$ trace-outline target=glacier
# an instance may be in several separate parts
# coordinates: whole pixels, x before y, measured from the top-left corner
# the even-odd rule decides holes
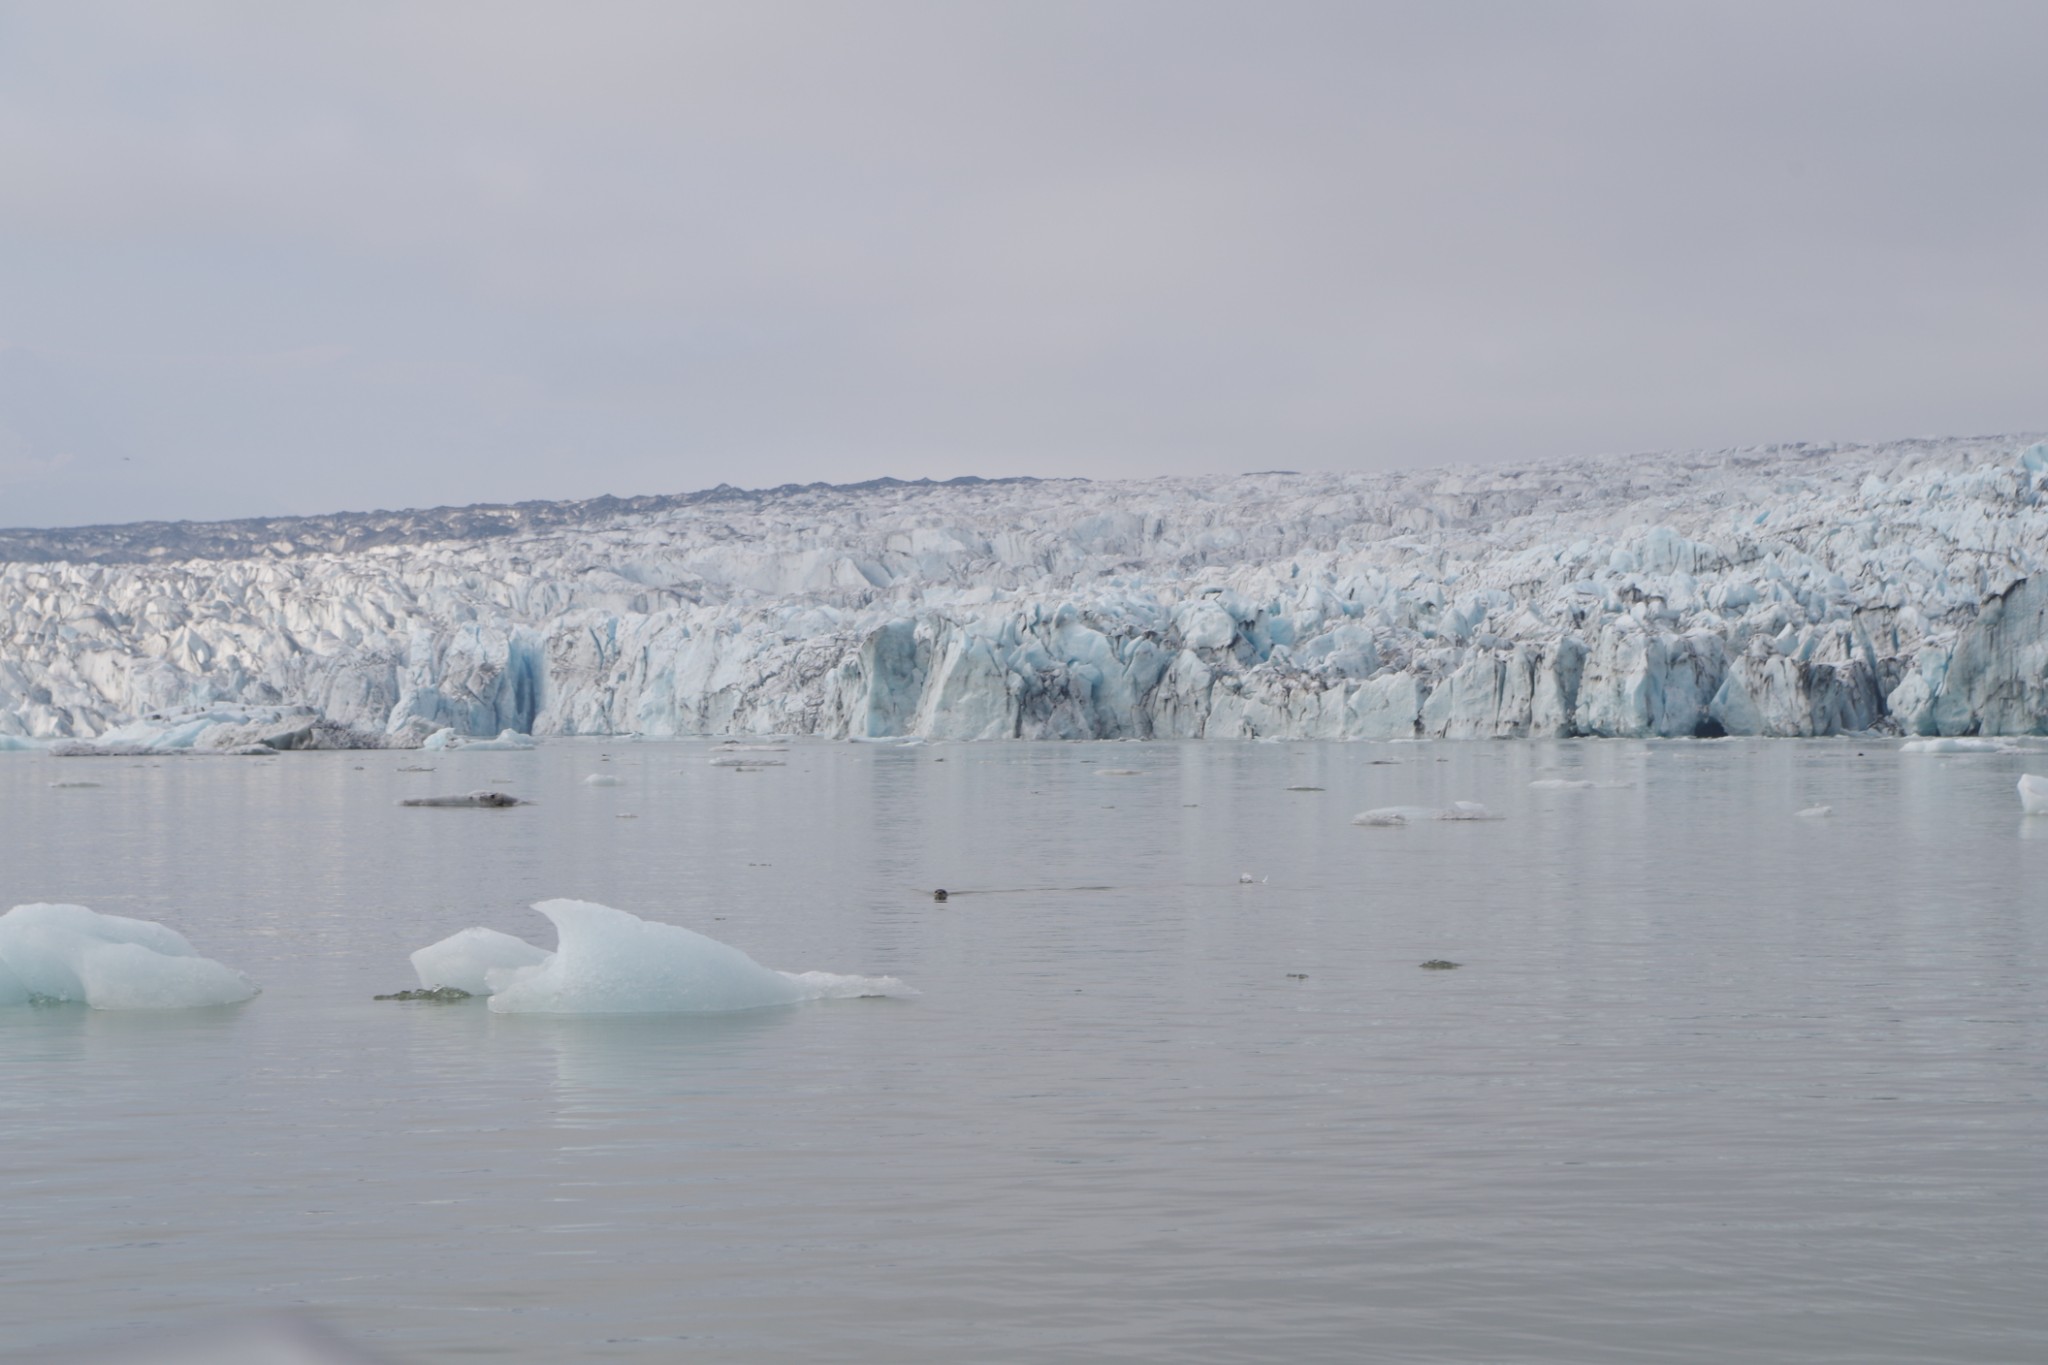
[[[1233,477],[897,482],[229,523],[0,533],[0,748],[99,738],[193,711],[253,716],[218,735],[267,744],[288,736],[257,709],[286,708],[367,743],[513,746],[529,735],[813,736],[859,739],[1412,739],[1547,736],[1813,736],[1873,731],[1932,738],[2048,733],[2048,441],[2033,435],[1594,458],[1375,474],[1262,473]]]

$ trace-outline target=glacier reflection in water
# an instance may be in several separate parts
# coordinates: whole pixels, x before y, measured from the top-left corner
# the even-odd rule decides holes
[[[1454,1361],[2006,1361],[2048,1357],[2042,1283],[2044,829],[2013,801],[2026,753],[1908,754],[1875,742],[789,746],[784,767],[743,773],[709,765],[710,745],[583,742],[436,756],[438,782],[516,789],[539,804],[491,812],[408,811],[408,755],[331,753],[139,763],[0,754],[0,905],[54,900],[174,924],[267,987],[244,1007],[147,1016],[33,1005],[0,1014],[0,1080],[9,1198],[0,1205],[0,1319],[22,1355],[278,1310],[302,1311],[395,1360],[1384,1359]],[[412,983],[409,952],[474,923],[533,928],[532,902],[560,894],[687,926],[767,962],[900,977],[924,994],[702,1016],[555,1017],[369,999]],[[1356,811],[1479,800],[1501,819],[1354,827]],[[100,788],[53,791],[87,767]]]

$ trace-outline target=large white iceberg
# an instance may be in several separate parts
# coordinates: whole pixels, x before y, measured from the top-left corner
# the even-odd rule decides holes
[[[2048,814],[2048,777],[2029,774],[2020,777],[2017,786],[2024,813],[2028,815]]]
[[[98,913],[78,905],[37,903],[16,906],[0,917],[0,1006],[34,1001],[79,1002],[104,1010],[180,1009],[233,1004],[248,1000],[259,992],[245,975],[214,960],[198,956],[185,937],[159,923]]]
[[[916,994],[896,978],[779,971],[761,965],[741,950],[680,926],[652,921],[596,903],[556,898],[533,907],[555,924],[559,942],[553,954],[498,931],[470,929],[411,954],[422,987],[452,986],[488,997],[491,1010],[505,1013],[618,1014],[730,1012],[834,998]]]

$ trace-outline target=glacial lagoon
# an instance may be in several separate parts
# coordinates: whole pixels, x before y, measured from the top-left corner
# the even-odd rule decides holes
[[[2048,1143],[2048,817],[2023,817],[2014,783],[2048,753],[1905,754],[1894,740],[1374,744],[791,744],[735,767],[712,742],[553,741],[529,751],[82,759],[0,753],[0,907],[49,900],[166,924],[263,987],[246,1005],[168,1012],[25,1004],[0,1009],[0,1354],[23,1360],[280,1311],[302,1314],[397,1362],[669,1360],[2031,1361],[2048,1358],[2048,1199],[2042,1179]],[[416,985],[409,953],[475,924],[553,945],[535,901],[585,899],[698,931],[777,969],[898,978],[919,993],[705,1015],[560,1016],[371,998]],[[1355,826],[1359,812],[1480,802],[1501,818]],[[484,788],[530,800],[504,809],[402,808],[401,799]]]

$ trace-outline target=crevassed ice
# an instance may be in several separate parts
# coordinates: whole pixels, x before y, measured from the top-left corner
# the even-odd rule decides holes
[[[159,923],[98,913],[78,905],[37,903],[16,906],[0,917],[0,1004],[22,1004],[34,999],[78,1002],[106,1010],[180,1009],[241,1003],[259,992],[243,973],[197,954],[183,936]]]
[[[371,523],[343,517],[303,544],[281,523],[266,542],[138,561],[97,532],[36,533],[37,562],[0,562],[0,733],[79,738],[164,707],[284,698],[402,742],[502,734],[815,734],[835,737],[1363,739],[1841,734],[1878,727],[1930,738],[2048,731],[2048,446],[2035,437],[1989,437],[1862,446],[1800,446],[1363,475],[1316,474],[798,490],[671,501],[644,511],[556,508],[547,528],[480,538],[432,534],[335,552],[331,532]]]
[[[816,972],[788,973],[765,967],[739,949],[680,926],[652,921],[596,903],[556,898],[533,907],[555,924],[559,942],[553,954],[496,930],[469,929],[413,954],[411,959],[423,987],[450,985],[490,997],[490,1009],[505,1013],[617,1014],[728,1012],[834,998],[916,994],[897,979]]]

